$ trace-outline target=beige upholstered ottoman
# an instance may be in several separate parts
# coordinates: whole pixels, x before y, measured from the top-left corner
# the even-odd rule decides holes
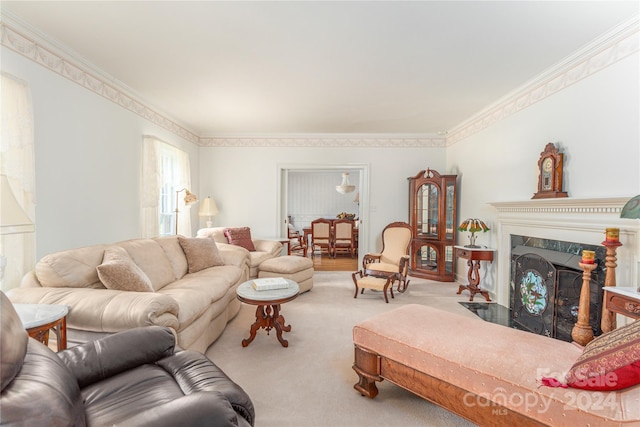
[[[259,266],[258,278],[277,277],[283,277],[297,282],[300,288],[300,294],[309,290],[313,287],[313,273],[314,275],[313,263],[309,258],[297,256],[281,256],[263,261]]]

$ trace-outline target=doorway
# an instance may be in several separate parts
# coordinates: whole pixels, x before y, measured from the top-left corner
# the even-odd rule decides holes
[[[357,265],[361,265],[364,251],[368,248],[369,238],[369,181],[370,177],[368,164],[283,164],[278,166],[278,197],[280,201],[278,205],[279,210],[277,215],[278,221],[277,229],[281,236],[287,236],[288,219],[291,202],[289,198],[289,190],[291,179],[295,176],[327,173],[331,172],[339,176],[346,171],[351,176],[357,176],[357,181],[351,179],[350,183],[356,185],[356,192],[348,194],[349,200],[357,201],[358,225],[359,232],[358,243],[358,256]],[[331,185],[335,192],[335,186],[341,184],[340,180],[336,179]],[[294,224],[298,227],[305,224],[308,218],[303,219],[303,224],[295,224],[295,217]]]

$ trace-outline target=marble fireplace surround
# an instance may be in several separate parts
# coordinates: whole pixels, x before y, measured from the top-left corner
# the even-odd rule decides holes
[[[510,258],[511,235],[529,236],[533,237],[595,245],[600,245],[605,238],[605,229],[611,227],[620,228],[620,241],[623,245],[617,249],[617,260],[616,277],[618,286],[634,286],[638,279],[640,221],[620,218],[620,212],[623,206],[633,196],[618,198],[601,198],[579,199],[572,198],[552,199],[541,199],[522,201],[493,202],[488,204],[497,210],[497,251],[494,266],[496,275],[494,281],[490,270],[480,285],[489,291],[493,300],[504,306],[509,307]]]

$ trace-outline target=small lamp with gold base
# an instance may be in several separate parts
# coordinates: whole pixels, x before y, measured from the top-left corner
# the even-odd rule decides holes
[[[481,247],[475,244],[476,238],[475,232],[486,232],[490,230],[488,226],[482,221],[476,218],[468,218],[461,223],[458,227],[458,231],[469,231],[470,233],[469,237],[470,243],[469,245],[465,245],[465,247],[472,248],[477,248]]]

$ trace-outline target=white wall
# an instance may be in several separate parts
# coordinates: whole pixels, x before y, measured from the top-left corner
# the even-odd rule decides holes
[[[54,251],[99,243],[106,243],[140,237],[140,210],[139,203],[142,135],[152,134],[187,151],[191,159],[193,191],[198,193],[198,147],[96,94],[3,47],[1,53],[3,70],[27,82],[30,86],[34,110],[36,183],[36,259]],[[198,220],[194,213],[194,224]]]
[[[216,199],[220,213],[214,220],[214,226],[241,225],[250,226],[257,235],[276,235],[278,230],[278,176],[279,166],[285,164],[299,164],[314,165],[358,163],[370,165],[370,179],[369,192],[370,210],[362,214],[363,218],[369,218],[369,247],[360,249],[364,251],[380,249],[380,234],[385,225],[392,221],[408,221],[408,177],[413,176],[421,170],[431,168],[443,173],[449,173],[445,168],[445,148],[361,148],[347,147],[343,148],[281,147],[202,147],[200,151],[201,191],[203,195],[210,195]],[[360,231],[368,229],[366,224]]]
[[[311,221],[320,218],[336,218],[337,214],[344,212],[355,215],[359,219],[359,204],[354,201],[360,189],[358,171],[329,171],[317,170],[315,171],[288,171],[287,205],[286,214],[291,217],[292,224],[300,231],[305,227],[310,227]],[[342,172],[349,173],[349,183],[354,186],[354,191],[346,194],[336,192],[336,185],[342,184]]]
[[[279,227],[277,215],[279,202],[278,171],[281,164],[366,164],[370,167],[369,205],[368,246],[364,251],[379,249],[379,232],[389,222],[407,219],[407,178],[426,168],[460,175],[458,219],[471,216],[483,218],[491,225],[497,215],[486,202],[501,200],[528,200],[536,190],[538,157],[547,142],[558,143],[565,154],[566,189],[571,197],[630,196],[640,193],[639,74],[637,52],[446,148],[391,148],[340,146],[306,147],[267,146],[237,147],[222,146],[198,147],[182,138],[2,46],[2,69],[28,82],[32,91],[35,119],[36,178],[37,182],[36,232],[37,258],[57,250],[138,237],[140,233],[139,216],[140,155],[142,134],[152,134],[187,151],[192,159],[192,191],[201,197],[214,196],[221,212],[214,219],[214,225],[249,225],[261,235],[275,235]],[[496,244],[494,233],[479,237],[479,244]],[[195,231],[206,219],[197,217],[197,209],[191,209]],[[466,236],[459,234],[459,242],[466,243]]]
[[[407,177],[429,167],[444,173],[445,148],[355,148],[223,147],[199,147],[184,139],[2,46],[2,70],[28,82],[31,89],[34,108],[36,172],[36,259],[56,251],[99,243],[108,243],[140,236],[140,210],[139,206],[141,150],[142,135],[151,134],[188,152],[191,160],[192,191],[200,197],[214,196],[221,214],[213,218],[215,225],[249,225],[260,235],[276,235],[279,225],[276,216],[278,202],[278,165],[287,163],[306,164],[338,164],[353,163],[370,165],[370,211],[371,250],[378,248],[380,231],[389,222],[407,219]],[[191,209],[193,230],[203,227],[206,219],[197,217],[197,208]]]
[[[486,221],[492,230],[478,237],[478,244],[496,247],[496,223],[497,213],[487,202],[529,200],[537,190],[537,161],[547,142],[554,142],[564,153],[564,189],[571,198],[601,198],[621,196],[633,196],[640,193],[640,88],[639,57],[636,53],[503,120],[484,130],[449,147],[447,153],[447,168],[456,171],[460,176],[458,218],[478,217]],[[469,243],[465,233],[458,233],[458,241],[462,244]],[[459,277],[465,270],[459,261],[457,271]]]

